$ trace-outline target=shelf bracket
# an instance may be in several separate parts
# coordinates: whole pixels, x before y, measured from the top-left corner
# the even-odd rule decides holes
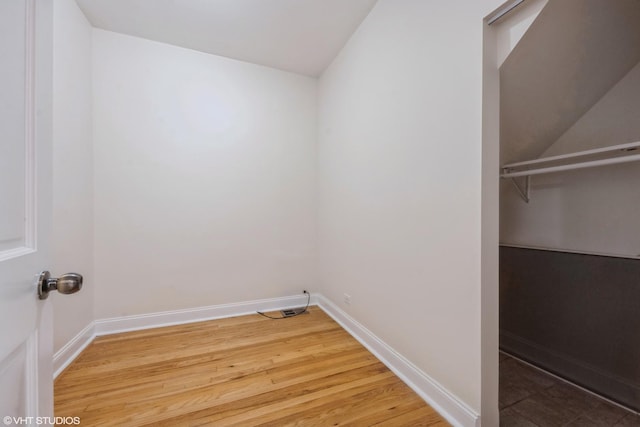
[[[515,177],[510,178],[511,181],[521,197],[528,204],[530,200],[530,179],[531,177],[527,175],[523,178],[525,178],[524,185],[520,184]]]

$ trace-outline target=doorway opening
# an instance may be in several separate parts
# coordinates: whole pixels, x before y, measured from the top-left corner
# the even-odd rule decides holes
[[[640,194],[632,183],[640,180],[640,162],[632,161],[640,145],[640,73],[640,4],[630,1],[601,2],[594,0],[553,2],[527,1],[485,29],[483,180],[483,234],[495,226],[499,285],[498,295],[500,364],[499,405],[504,426],[522,421],[536,424],[598,423],[609,426],[632,419],[639,422],[640,400],[640,288],[636,279],[640,273],[640,233],[632,232]],[[513,169],[503,166],[525,162],[523,175],[509,176]],[[538,172],[540,159],[553,158],[551,171]],[[498,190],[491,188],[491,177],[502,173]],[[499,207],[499,221],[489,207],[492,201]],[[483,246],[483,259],[493,248]],[[580,162],[601,162],[589,168]],[[483,276],[483,293],[487,293],[487,284]],[[483,245],[493,244],[484,237]]]

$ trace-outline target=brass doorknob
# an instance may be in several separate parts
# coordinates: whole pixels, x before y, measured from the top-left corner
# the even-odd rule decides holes
[[[82,288],[83,280],[82,275],[75,273],[67,273],[57,278],[51,278],[50,271],[43,271],[40,275],[38,283],[38,291],[39,299],[43,300],[47,298],[50,291],[56,290],[61,293],[66,294],[72,294],[77,292]]]

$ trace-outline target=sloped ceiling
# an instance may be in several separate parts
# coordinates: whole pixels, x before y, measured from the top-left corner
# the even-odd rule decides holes
[[[166,43],[310,76],[318,76],[330,63],[375,4],[377,0],[77,0],[78,4],[94,27]]]
[[[640,0],[550,0],[501,67],[501,118],[501,163],[507,163],[537,158],[550,146],[640,61]]]

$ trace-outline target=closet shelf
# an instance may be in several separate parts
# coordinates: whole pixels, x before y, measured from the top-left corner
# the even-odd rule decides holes
[[[508,164],[503,166],[501,177],[506,178],[510,178],[542,174],[577,169],[601,166],[636,161],[640,161],[640,154],[628,154],[640,148],[640,142],[629,143],[567,154]],[[559,165],[529,168],[534,165],[538,166],[547,163],[559,163],[583,157],[599,156],[609,154],[609,157],[595,160],[568,163]],[[523,168],[528,168],[524,170],[519,170]]]
[[[616,164],[640,161],[640,154],[633,154],[640,146],[640,141],[630,143],[583,151],[567,154],[508,164],[502,166],[501,178],[511,178],[519,193],[526,202],[529,202],[530,180],[530,176],[535,175],[558,172]],[[523,189],[513,178],[526,177],[525,186]]]

